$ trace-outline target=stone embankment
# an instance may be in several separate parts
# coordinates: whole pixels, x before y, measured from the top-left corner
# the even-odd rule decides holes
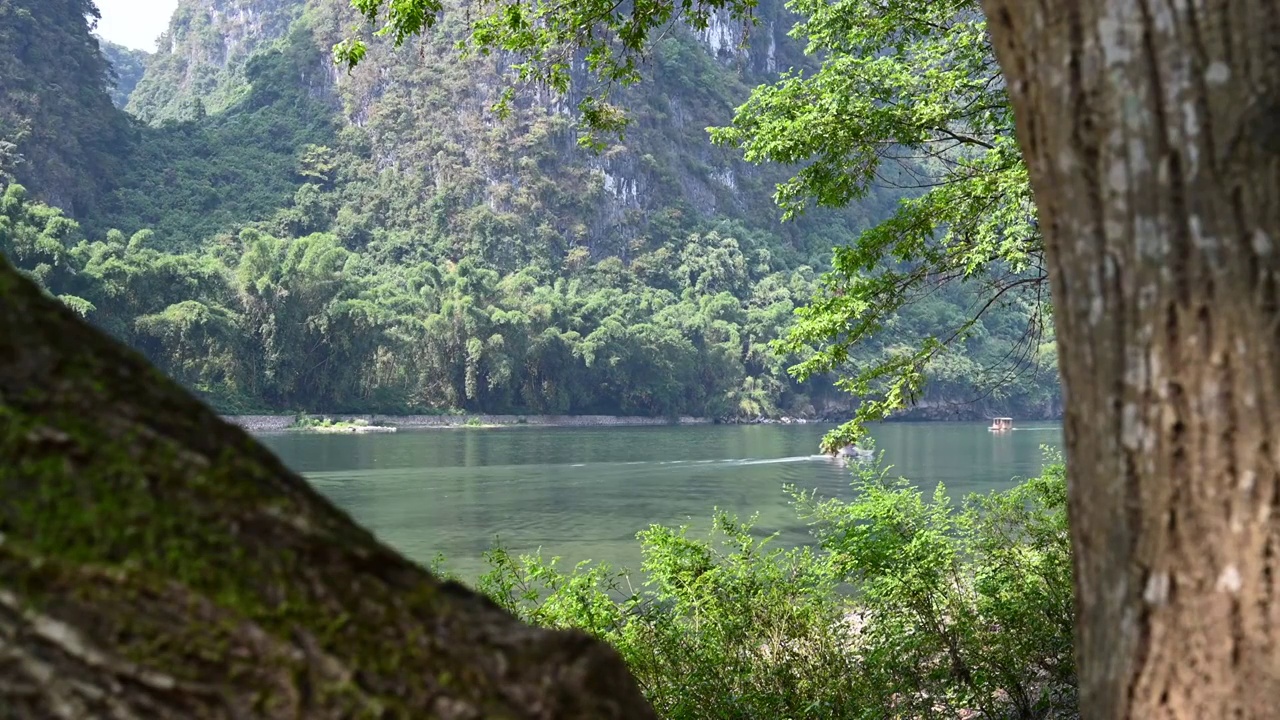
[[[315,415],[343,423],[365,422],[369,425],[413,429],[513,426],[573,427],[650,426],[709,424],[709,419],[683,416],[674,421],[668,418],[631,417],[596,415],[573,416],[531,415],[429,415],[406,416],[372,415]],[[236,416],[223,416],[225,420],[252,432],[265,433],[291,430],[296,419],[295,415],[240,415]]]

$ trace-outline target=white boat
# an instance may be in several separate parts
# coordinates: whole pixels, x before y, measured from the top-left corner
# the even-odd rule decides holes
[[[860,448],[855,445],[846,445],[839,450],[838,454],[840,457],[849,458],[860,460],[871,460],[874,456],[874,451],[866,448]]]

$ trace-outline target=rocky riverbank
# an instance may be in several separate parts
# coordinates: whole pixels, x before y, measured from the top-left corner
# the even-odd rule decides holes
[[[565,427],[650,426],[711,424],[711,419],[682,416],[678,419],[595,415],[571,416],[541,415],[448,415],[428,416],[424,415],[404,416],[376,415],[324,415],[334,423],[403,429],[444,429],[468,427],[500,427],[523,426]],[[223,419],[254,433],[271,433],[297,430],[307,432],[313,428],[296,427],[297,415],[240,415],[236,416],[223,416]]]

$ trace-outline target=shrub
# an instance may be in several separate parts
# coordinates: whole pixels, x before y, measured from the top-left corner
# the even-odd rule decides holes
[[[929,498],[905,480],[892,480],[878,467],[861,466],[854,479],[854,500],[822,499],[792,490],[800,514],[812,521],[815,545],[783,551],[755,533],[752,524],[717,510],[709,538],[693,538],[686,529],[655,526],[641,532],[643,585],[627,573],[582,561],[567,571],[538,554],[515,557],[500,546],[485,555],[492,569],[479,580],[479,589],[524,620],[544,626],[580,628],[612,644],[624,657],[659,714],[671,720],[726,720],[766,718],[1035,718],[1075,716],[1075,673],[1072,658],[1072,597],[1063,469],[1055,456],[1040,476],[1007,491],[969,497],[956,509],[941,486]]]
[[[856,588],[852,598],[860,624],[855,646],[863,696],[873,711],[862,715],[881,717],[887,707],[892,717],[1011,717],[1028,719],[1075,713],[1075,675],[1072,654],[1072,592],[1064,474],[1061,462],[1053,462],[1041,475],[1008,491],[971,496],[955,511],[941,484],[929,500],[905,480],[889,480],[883,472],[864,468],[854,483],[857,498],[851,502],[800,496],[802,511],[812,519],[821,548],[830,555],[836,573]]]

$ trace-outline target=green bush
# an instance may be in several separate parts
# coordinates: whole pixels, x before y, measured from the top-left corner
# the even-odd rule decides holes
[[[583,561],[567,572],[539,554],[516,557],[499,546],[486,555],[492,570],[479,580],[480,590],[528,622],[545,626],[579,628],[609,642],[622,654],[660,715],[671,720],[774,718],[1038,718],[1075,716],[1075,674],[1072,659],[1072,597],[1063,469],[1055,456],[1041,475],[1008,491],[970,497],[955,509],[941,486],[929,498],[905,480],[891,480],[883,470],[865,466],[855,475],[853,500],[819,499],[793,490],[799,512],[813,522],[814,547],[780,550],[729,513],[717,512],[708,539],[690,537],[687,528],[652,527],[641,532],[643,585],[629,574]]]
[[[1034,718],[1074,713],[1075,672],[1072,657],[1072,593],[1063,466],[1056,459],[1040,476],[1007,491],[969,497],[957,512],[940,484],[930,500],[904,480],[890,480],[882,473],[865,469],[855,483],[856,498],[852,503],[801,496],[801,506],[812,520],[821,546],[831,557],[836,573],[857,589],[852,598],[860,624],[856,642],[863,695],[877,709],[861,716],[872,717],[891,704],[894,717],[960,716]]]

